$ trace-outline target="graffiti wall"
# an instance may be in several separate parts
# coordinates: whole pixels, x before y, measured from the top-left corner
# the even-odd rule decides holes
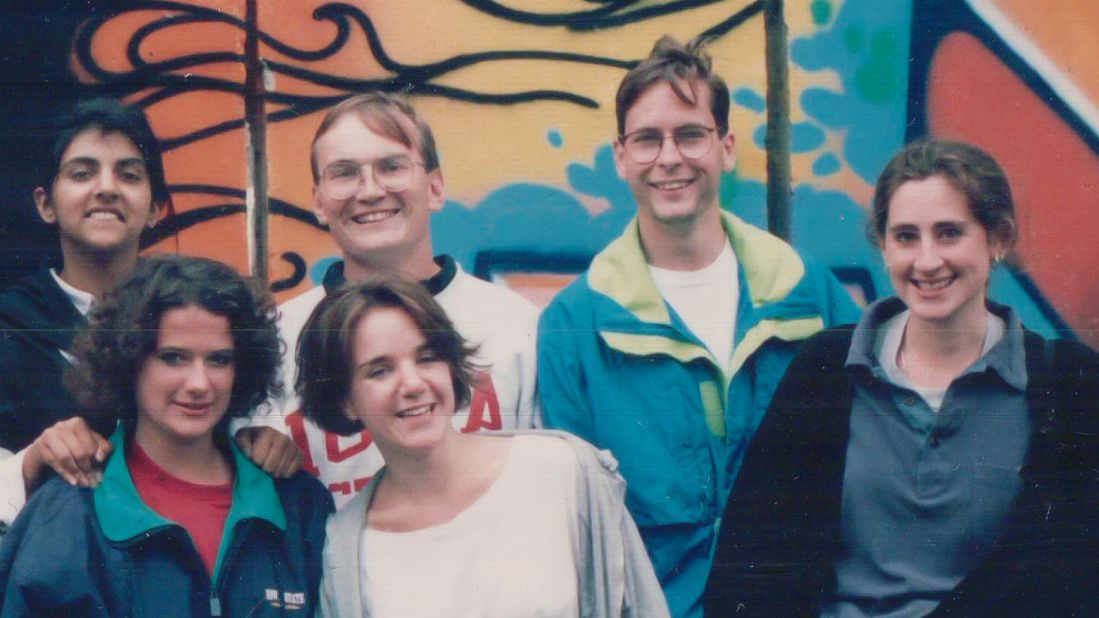
[[[248,163],[246,63],[248,32],[259,38],[254,59],[262,64],[270,209],[268,261],[272,286],[284,300],[312,286],[338,250],[312,216],[309,142],[325,110],[348,95],[372,89],[406,93],[434,128],[449,199],[431,223],[437,251],[453,254],[467,270],[512,286],[543,303],[623,228],[635,209],[627,188],[614,171],[611,145],[615,136],[613,95],[620,78],[665,32],[685,40],[704,33],[714,36],[710,51],[731,89],[739,165],[722,183],[722,206],[761,226],[765,220],[764,139],[766,110],[763,18],[759,0],[601,1],[462,0],[392,1],[261,0],[249,16],[245,0],[22,2],[8,0],[0,28],[4,43],[0,130],[0,253],[7,279],[26,271],[50,249],[50,235],[34,224],[28,199],[34,184],[32,145],[49,115],[79,95],[111,93],[143,107],[167,147],[166,160],[176,213],[160,225],[147,250],[207,255],[247,270],[249,245],[246,205],[254,189]],[[877,173],[904,141],[923,134],[952,135],[978,142],[1000,157],[1018,188],[1023,239],[1013,267],[996,272],[993,294],[1023,308],[1026,323],[1047,333],[1067,324],[1094,344],[1099,285],[1085,275],[1099,243],[1087,241],[1098,215],[1088,200],[1099,173],[1091,102],[1099,91],[1099,77],[1079,67],[1095,42],[1099,13],[1087,0],[1064,0],[1065,14],[1021,0],[787,0],[791,69],[795,243],[826,261],[865,300],[890,291],[876,251],[864,240],[865,211]]]

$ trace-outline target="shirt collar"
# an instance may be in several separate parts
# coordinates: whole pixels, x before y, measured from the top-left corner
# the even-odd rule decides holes
[[[1020,391],[1026,390],[1027,378],[1022,326],[1017,313],[1010,307],[986,300],[988,310],[1003,320],[1005,325],[1003,338],[973,365],[970,371],[993,370],[1010,386]],[[849,368],[862,366],[871,371],[879,363],[874,355],[875,335],[877,328],[906,309],[905,303],[896,297],[890,297],[878,301],[867,307],[854,332],[850,349],[845,364]]]
[[[439,267],[439,271],[431,277],[420,282],[433,296],[439,294],[449,285],[456,275],[457,271],[457,266],[453,258],[448,255],[440,255],[433,258],[434,263]],[[344,262],[340,260],[330,265],[325,273],[322,281],[326,294],[330,294],[346,282],[344,271]]]
[[[69,284],[62,279],[54,268],[50,268],[49,271],[55,282],[73,304],[81,316],[86,317],[91,309],[95,299],[93,294],[78,289]]]

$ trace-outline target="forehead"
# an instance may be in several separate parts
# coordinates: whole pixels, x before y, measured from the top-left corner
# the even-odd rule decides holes
[[[658,80],[645,88],[628,109],[625,118],[625,131],[628,133],[641,128],[672,128],[688,124],[700,124],[706,126],[713,126],[715,122],[710,106],[711,96],[709,85],[699,80],[683,80],[678,83],[683,91],[694,98],[694,103],[685,102],[675,92],[670,84],[662,80]]]
[[[380,306],[368,310],[359,321],[355,329],[353,356],[358,363],[379,356],[385,356],[417,350],[427,342],[421,329],[403,309],[389,306]]]
[[[948,221],[976,223],[965,194],[944,177],[935,175],[924,179],[907,181],[898,187],[889,203],[887,222],[888,226],[941,222]]]
[[[362,115],[353,111],[349,111],[336,119],[326,132],[316,140],[315,153],[319,167],[324,167],[326,162],[347,159],[367,159],[398,154],[411,154],[411,148],[403,144],[397,135],[387,135],[380,121],[366,121]],[[416,133],[411,130],[411,126],[401,127],[414,141]]]
[[[182,307],[175,307],[164,312],[161,316],[158,331],[158,345],[165,346],[191,347],[203,344],[211,347],[228,348],[233,347],[229,320],[226,316],[214,313],[195,305],[189,305]]]
[[[138,159],[143,161],[144,157],[130,138],[120,132],[105,132],[97,127],[91,127],[80,132],[75,136],[65,149],[61,157],[62,164],[73,159],[82,158],[87,158],[109,163],[124,159]]]

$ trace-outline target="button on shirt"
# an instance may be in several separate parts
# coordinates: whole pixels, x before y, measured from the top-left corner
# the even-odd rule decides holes
[[[907,316],[899,299],[889,299],[871,306],[856,330],[846,365],[855,385],[843,485],[842,512],[843,551],[836,563],[837,591],[821,613],[825,616],[922,616],[931,611],[960,582],[1003,533],[1009,513],[1021,489],[1020,471],[1029,442],[1029,427],[1024,390],[1027,382],[1022,330],[1016,314],[1008,308],[989,303],[993,316],[984,354],[947,387],[937,413],[895,366],[895,356]],[[1000,324],[1004,335],[996,341]]]

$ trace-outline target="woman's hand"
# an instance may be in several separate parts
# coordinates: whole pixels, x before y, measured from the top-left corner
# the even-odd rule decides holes
[[[91,429],[83,418],[74,417],[59,422],[44,431],[28,448],[24,456],[22,471],[25,485],[29,493],[40,482],[43,472],[50,468],[72,485],[84,487],[96,487],[102,479],[103,465],[114,449],[109,441]]]

